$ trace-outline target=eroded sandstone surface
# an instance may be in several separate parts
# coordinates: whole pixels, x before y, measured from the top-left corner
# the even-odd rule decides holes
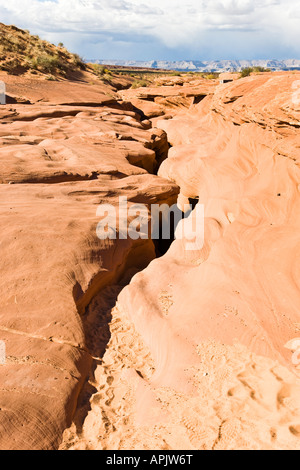
[[[300,206],[299,139],[300,112],[296,84],[300,77],[298,73],[257,74],[228,84],[191,77],[160,77],[152,87],[119,91],[103,84],[56,82],[5,76],[10,104],[0,108],[1,274],[0,339],[6,343],[6,365],[0,365],[0,449],[300,449],[300,389],[297,367],[292,361],[291,341],[300,336],[299,235]],[[129,203],[182,205],[192,200],[205,206],[204,245],[193,251],[186,250],[187,240],[175,240],[164,255],[151,239],[100,241],[96,235],[98,205],[108,203],[118,207],[119,196],[126,196]]]
[[[168,147],[165,131],[155,129],[129,106],[123,106],[110,97],[111,107],[95,87],[81,85],[73,97],[75,87],[72,83],[66,93],[66,83],[55,83],[54,101],[51,103],[51,86],[48,90],[47,104],[13,104],[1,108],[0,150],[1,158],[1,208],[1,339],[6,345],[6,364],[0,367],[1,381],[0,445],[2,449],[46,449],[57,448],[64,429],[71,421],[76,405],[77,396],[92,365],[92,353],[88,345],[89,328],[85,321],[85,311],[95,294],[108,285],[121,281],[124,275],[142,269],[157,255],[152,240],[121,240],[100,241],[96,234],[98,219],[95,212],[100,204],[118,205],[120,196],[126,196],[129,204],[175,203],[179,189],[175,184],[154,175],[161,161],[167,157]],[[15,93],[23,92],[30,103],[37,93],[42,93],[44,82],[36,81],[33,96],[26,80],[19,79],[20,84]],[[68,104],[70,99],[77,102],[72,105]]]
[[[175,240],[165,255],[152,261],[147,268],[134,276],[129,285],[122,289],[112,312],[111,339],[101,364],[97,367],[89,382],[96,389],[86,418],[82,420],[84,407],[80,408],[73,425],[66,433],[62,448],[141,449],[299,449],[300,392],[298,371],[300,366],[293,359],[293,342],[299,335],[299,307],[300,303],[299,266],[300,245],[299,238],[300,203],[299,186],[299,104],[295,92],[299,74],[258,74],[227,84],[220,84],[199,103],[179,112],[172,118],[155,118],[156,125],[167,133],[171,148],[167,159],[161,165],[158,174],[180,186],[179,205],[197,200],[205,209],[205,234],[202,246],[192,251],[185,249],[189,240]],[[141,89],[139,97],[147,101],[151,93]]]

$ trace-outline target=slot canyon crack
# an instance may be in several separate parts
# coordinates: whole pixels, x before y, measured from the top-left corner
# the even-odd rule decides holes
[[[109,313],[110,335],[102,362],[96,365],[82,396],[82,401],[72,425],[65,433],[61,449],[161,449],[207,449],[211,450],[299,448],[296,423],[299,418],[299,375],[291,360],[292,353],[289,341],[297,336],[299,321],[299,284],[293,273],[298,272],[295,255],[299,257],[299,238],[296,234],[299,217],[299,169],[294,159],[281,159],[277,150],[284,145],[298,160],[296,128],[292,122],[287,135],[280,125],[284,106],[278,105],[292,95],[293,76],[287,74],[273,78],[264,74],[218,87],[198,103],[170,118],[153,117],[154,124],[166,132],[171,146],[168,158],[163,161],[158,171],[159,176],[176,183],[180,187],[179,206],[189,202],[194,206],[199,202],[205,204],[205,238],[203,248],[192,253],[185,249],[185,240],[175,240],[166,251],[133,277],[128,285],[117,288]],[[149,107],[148,95],[153,99],[153,90],[143,91],[136,98],[141,106]],[[132,98],[134,93],[130,90],[121,94]],[[87,399],[87,387],[92,394],[91,399]],[[264,112],[264,128],[260,126]],[[293,105],[289,102],[289,114]]]

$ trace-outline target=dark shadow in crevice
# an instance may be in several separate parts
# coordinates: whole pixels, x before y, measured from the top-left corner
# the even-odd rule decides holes
[[[199,197],[194,197],[196,198],[189,198],[189,204],[191,205],[192,209],[193,210],[194,210],[196,206],[199,202]]]
[[[115,305],[119,294],[124,286],[110,286],[105,288],[94,297],[87,308],[84,316],[82,319],[85,336],[85,347],[93,358],[92,367],[77,400],[77,408],[73,420],[78,436],[82,433],[84,423],[87,416],[91,409],[91,398],[99,391],[93,383],[94,374],[96,369],[101,363],[111,337],[110,324],[112,317],[111,312]]]
[[[31,105],[32,103],[28,100],[22,98],[16,97],[11,96],[6,94],[6,104],[18,104]]]
[[[176,229],[180,221],[182,220],[190,214],[190,211],[186,214],[178,208],[177,204],[176,206],[172,206],[172,210],[163,214],[159,213],[159,219],[154,222],[154,229],[153,234],[158,232],[158,236],[156,235],[152,238],[155,246],[156,253],[156,257],[158,258],[166,254],[175,239],[175,235]]]
[[[180,221],[188,217],[195,208],[199,201],[199,197],[189,198],[190,210],[184,213],[177,206],[175,212],[170,211],[170,219],[168,222],[165,215],[164,222],[163,221],[163,217],[160,213],[159,222],[159,235],[158,239],[152,239],[155,245],[156,253],[156,257],[158,258],[166,254],[175,239],[175,235],[176,229]],[[163,223],[165,223],[169,224],[169,231],[163,228]]]
[[[206,95],[202,95],[198,96],[195,96],[193,101],[193,105],[199,104],[205,97],[206,99]]]

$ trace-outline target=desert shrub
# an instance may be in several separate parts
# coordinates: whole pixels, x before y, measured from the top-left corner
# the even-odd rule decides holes
[[[44,78],[48,81],[57,81],[56,77],[52,75],[49,75]]]
[[[102,79],[108,82],[109,82],[112,77],[112,75],[108,73],[105,73],[102,77]]]
[[[251,73],[256,73],[271,72],[271,69],[265,68],[261,66],[257,66],[253,67],[249,67],[242,69],[241,74],[241,78],[243,78],[247,77],[251,75]]]
[[[136,89],[142,87],[147,87],[148,83],[146,81],[142,80],[138,80],[134,81],[131,87],[132,89]]]
[[[207,79],[212,80],[217,79],[219,76],[219,74],[215,73],[210,73],[212,74],[207,74],[206,77]]]
[[[72,54],[72,62],[75,66],[76,67],[81,69],[84,70],[86,69],[86,65],[81,57],[77,54]]]
[[[28,63],[29,66],[42,72],[53,74],[59,71],[64,71],[66,67],[66,64],[57,56],[52,56],[49,54],[44,53],[32,58],[29,58]]]
[[[258,73],[263,72],[265,71],[264,67],[259,66],[255,66],[254,68],[253,66],[253,72],[254,72]]]
[[[4,51],[9,52],[15,52],[20,53],[26,49],[26,45],[24,41],[20,41],[19,38],[12,35],[7,35],[7,37],[3,38],[2,41],[2,46]]]
[[[63,43],[59,43],[57,47],[45,40],[40,39],[38,35],[31,36],[29,31],[21,30],[12,26],[6,27],[0,23],[0,32],[1,36],[0,43],[0,56],[4,55],[5,64],[2,64],[4,70],[13,71],[23,73],[27,70],[34,70],[39,71],[50,76],[59,74],[66,75],[68,71],[73,71],[76,69],[86,69],[86,65],[79,55],[68,52],[64,47]],[[14,64],[12,61],[13,58],[18,60],[19,64]]]
[[[16,74],[18,69],[19,69],[21,65],[20,61],[16,58],[13,59],[6,62],[4,70],[5,70],[10,74]]]
[[[101,77],[105,75],[113,76],[111,75],[113,75],[112,71],[108,69],[103,65],[97,64],[93,64],[92,67],[94,71],[96,74],[97,75]]]
[[[243,69],[242,68],[241,74],[241,78],[244,78],[250,76],[251,74],[254,70],[252,67],[247,67]]]
[[[261,66],[256,66],[254,67],[253,68],[253,72],[257,73],[270,72],[271,70],[267,68],[265,68]]]
[[[98,64],[92,64],[92,66],[93,70],[96,75],[101,77],[102,76],[105,74],[105,66]]]

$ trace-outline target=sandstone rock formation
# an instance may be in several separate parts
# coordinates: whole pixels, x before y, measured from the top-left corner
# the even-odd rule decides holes
[[[155,107],[157,115],[164,114],[171,109],[179,110],[177,108],[190,108],[193,104],[197,104],[209,94],[213,94],[216,84],[216,80],[198,79],[178,79],[178,77],[167,77],[166,79],[158,78],[156,82],[158,86],[141,88],[137,90],[133,89],[123,90],[119,92],[119,94],[123,100],[127,100],[144,111],[144,102],[150,102],[159,105]],[[155,117],[154,112],[148,117]]]
[[[297,260],[299,256],[299,239],[296,234],[299,217],[299,132],[299,102],[293,102],[293,85],[299,76],[285,74],[271,77],[266,75],[219,86],[213,97],[209,97],[184,116],[177,116],[173,120],[161,121],[157,124],[167,132],[169,141],[173,145],[168,158],[160,168],[159,175],[174,181],[180,186],[182,199],[199,198],[199,202],[205,205],[207,233],[203,250],[193,254],[193,260],[186,259],[186,254],[175,244],[166,256],[153,264],[157,273],[160,265],[170,265],[172,259],[182,260],[185,275],[174,288],[180,307],[184,301],[190,319],[187,324],[201,323],[194,331],[197,342],[211,335],[221,341],[227,338],[230,343],[235,337],[258,353],[279,358],[283,357],[290,363],[290,354],[284,347],[288,340],[297,333],[297,322],[299,318],[299,286],[297,280]],[[144,288],[147,270],[140,276]],[[153,289],[153,278],[149,267],[150,283]],[[176,308],[175,304],[172,317],[176,318]],[[225,316],[226,308],[230,314]]]
[[[3,75],[11,103],[0,108],[1,280],[0,340],[6,343],[6,365],[0,365],[0,449],[299,449],[300,387],[297,367],[292,362],[291,342],[299,336],[299,287],[299,125],[298,74],[282,73],[256,75],[227,84],[192,77],[147,88],[123,90],[101,82],[49,82],[36,78]],[[109,203],[118,208],[119,196],[126,196],[129,202],[146,204],[199,202],[205,209],[205,235],[202,248],[192,251],[186,250],[187,239],[175,240],[165,255],[151,239],[100,241],[96,235],[98,206]]]
[[[176,203],[178,186],[151,174],[155,172],[159,164],[167,155],[168,147],[165,133],[158,129],[150,129],[150,122],[140,120],[140,115],[112,99],[98,93],[97,86],[70,84],[64,82],[47,88],[47,104],[13,104],[1,108],[0,166],[1,216],[1,339],[6,345],[6,365],[0,367],[1,380],[0,399],[0,449],[57,449],[64,429],[70,424],[76,405],[77,396],[92,365],[92,353],[88,346],[89,326],[85,320],[85,311],[94,295],[106,286],[118,282],[129,273],[144,268],[156,255],[152,240],[122,240],[100,241],[96,234],[98,219],[96,212],[98,206],[103,203],[117,205],[119,196],[126,195],[129,203]],[[21,93],[31,102],[43,94],[43,82],[35,81],[32,93],[26,79],[15,79],[12,85],[8,79],[8,94],[13,89],[17,97]]]
[[[292,361],[293,340],[299,337],[299,307],[300,303],[299,266],[300,247],[299,240],[300,201],[299,190],[299,102],[295,94],[298,74],[262,74],[217,87],[216,91],[188,110],[180,112],[172,119],[156,119],[157,126],[166,131],[172,148],[159,170],[159,176],[176,183],[180,188],[179,204],[197,199],[205,208],[205,235],[202,249],[186,251],[187,239],[175,240],[165,255],[152,261],[146,269],[135,275],[129,285],[121,290],[112,316],[111,327],[112,336],[102,362],[90,377],[89,385],[96,388],[86,419],[82,420],[84,407],[80,408],[73,425],[66,433],[62,448],[137,449],[299,449],[300,387],[298,372],[300,365]],[[151,92],[141,90],[141,96],[149,96]]]

